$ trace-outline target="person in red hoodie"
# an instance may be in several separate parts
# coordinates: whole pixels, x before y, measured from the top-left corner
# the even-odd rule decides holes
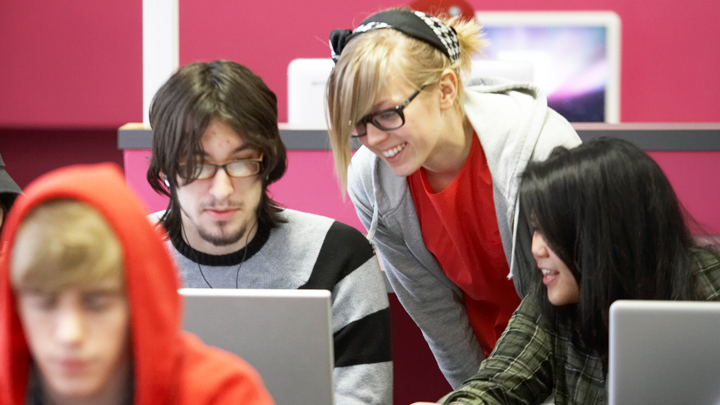
[[[132,404],[139,405],[172,404],[235,404],[264,405],[273,403],[255,370],[235,356],[203,344],[195,337],[181,331],[181,301],[178,294],[178,274],[157,230],[147,221],[145,209],[127,188],[119,168],[111,164],[64,167],[34,181],[17,200],[7,218],[1,237],[5,245],[0,260],[0,404]]]

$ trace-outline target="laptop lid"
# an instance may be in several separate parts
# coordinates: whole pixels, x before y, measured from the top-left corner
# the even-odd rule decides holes
[[[720,302],[658,301],[633,301],[622,300],[614,302],[610,308],[609,369],[608,380],[610,405],[639,404],[676,404],[715,405],[720,404]]]
[[[260,374],[270,394],[278,405],[291,404],[304,405],[333,404],[333,344],[331,326],[331,311],[330,292],[325,290],[214,289],[179,289],[185,300],[184,329],[196,335],[205,343],[236,354],[252,365]]]

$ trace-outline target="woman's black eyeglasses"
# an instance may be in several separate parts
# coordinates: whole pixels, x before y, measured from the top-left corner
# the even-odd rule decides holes
[[[403,109],[424,89],[424,85],[401,104],[397,106],[375,112],[367,115],[360,120],[354,127],[352,137],[364,137],[367,133],[367,123],[371,124],[377,128],[384,131],[393,130],[401,127],[405,124],[405,119]]]

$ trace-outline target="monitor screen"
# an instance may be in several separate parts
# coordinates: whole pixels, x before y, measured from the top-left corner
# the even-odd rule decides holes
[[[525,61],[533,64],[533,80],[547,95],[548,105],[572,122],[619,122],[620,42],[620,20],[614,12],[478,12],[477,16],[489,45],[484,51],[484,58],[503,61]]]

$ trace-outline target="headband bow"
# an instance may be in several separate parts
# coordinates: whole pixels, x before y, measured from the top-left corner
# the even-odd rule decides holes
[[[343,50],[350,40],[363,33],[378,29],[389,28],[401,32],[411,38],[422,41],[439,50],[449,58],[453,63],[460,59],[460,49],[456,33],[454,28],[447,26],[439,19],[420,12],[406,9],[392,9],[375,14],[363,21],[354,31],[339,29],[333,30],[330,35],[330,43],[333,61],[337,62]]]

